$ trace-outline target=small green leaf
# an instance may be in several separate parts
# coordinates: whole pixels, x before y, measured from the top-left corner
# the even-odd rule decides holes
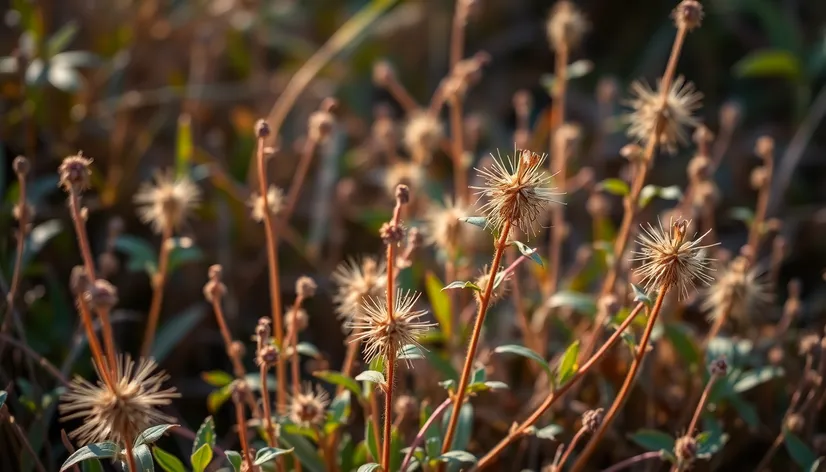
[[[335,385],[341,386],[349,390],[355,395],[360,398],[362,394],[361,388],[357,382],[352,378],[336,371],[318,371],[313,374],[315,377]]]
[[[482,292],[482,289],[474,283],[470,281],[454,281],[449,284],[440,290],[458,289],[462,289],[469,288],[478,292]]]
[[[65,50],[76,36],[79,30],[78,22],[70,21],[64,25],[47,40],[46,45],[46,49],[47,59]]]
[[[82,472],[106,472],[99,460],[95,459],[89,459],[81,462],[81,468]]]
[[[115,458],[121,449],[116,443],[110,442],[104,442],[85,446],[75,451],[62,465],[60,471],[62,472],[80,462],[89,459]]]
[[[598,189],[603,190],[614,195],[621,196],[625,196],[630,193],[630,189],[627,183],[621,179],[615,178],[609,178],[604,180],[598,184]]]
[[[464,450],[469,444],[472,432],[473,420],[473,405],[470,403],[466,403],[461,406],[459,414],[459,419],[454,438],[450,448],[453,449]],[[442,417],[442,429],[447,430],[447,424],[452,413],[453,406],[449,406]]]
[[[358,467],[357,472],[372,472],[380,470],[381,468],[380,464],[373,462],[362,465],[363,466]]]
[[[556,293],[549,298],[547,303],[550,308],[569,307],[581,313],[593,316],[596,312],[597,308],[596,302],[593,296],[588,294],[570,291],[562,291]]]
[[[754,212],[750,208],[744,207],[734,207],[729,210],[728,214],[732,219],[744,222],[747,226],[751,226],[754,220]]]
[[[136,461],[136,465],[141,472],[154,472],[154,463],[151,452],[148,445],[144,444],[133,449],[133,455]]]
[[[798,436],[789,431],[784,431],[784,444],[789,454],[797,465],[804,470],[809,470],[817,459],[817,455],[812,451],[810,447],[803,442]]]
[[[196,432],[195,438],[192,449],[192,454],[194,454],[204,445],[209,445],[210,447],[214,447],[216,441],[215,424],[212,416],[207,416],[199,428]]]
[[[207,397],[207,403],[208,411],[213,414],[219,410],[221,406],[229,400],[232,394],[232,385],[227,385],[209,393]]]
[[[453,335],[452,314],[452,309],[450,297],[442,292],[443,283],[436,275],[429,271],[425,274],[425,287],[432,309],[433,314],[446,338],[452,339]]]
[[[379,447],[376,436],[376,432],[374,429],[372,421],[365,421],[365,439],[368,451],[371,457],[379,461],[381,458],[379,454]],[[379,431],[378,434],[382,434]]]
[[[169,430],[180,425],[175,424],[164,424],[150,427],[143,431],[134,442],[134,446],[136,447],[142,444],[151,444],[157,441]]]
[[[576,340],[568,346],[560,362],[557,370],[556,379],[557,385],[562,385],[576,373],[577,369],[577,359],[579,351],[580,341]]]
[[[271,447],[267,447],[258,450],[255,457],[254,465],[261,465],[269,462],[279,456],[291,453],[295,450],[293,448],[287,449],[283,449]]]
[[[488,225],[487,219],[484,217],[477,216],[475,217],[459,217],[459,221],[471,224],[480,228],[486,229]]]
[[[302,355],[316,359],[321,358],[321,354],[316,346],[308,342],[299,342],[296,347],[297,352]]]
[[[184,465],[178,458],[156,446],[153,448],[152,453],[159,466],[166,472],[186,472],[186,469]]]
[[[683,193],[679,186],[673,185],[675,186],[664,187],[660,188],[659,193],[659,197],[666,200],[678,200],[682,197]]]
[[[806,472],[822,472],[824,469],[824,465],[826,465],[826,458],[822,457],[819,457],[811,466]]]
[[[218,370],[214,370],[212,371],[202,372],[201,377],[206,383],[212,386],[219,387],[223,387],[230,384],[234,380],[233,376],[226,372]]]
[[[594,63],[592,61],[585,59],[580,59],[568,65],[567,70],[567,77],[569,80],[583,77],[588,74],[592,71],[594,67]]]
[[[385,383],[384,375],[380,372],[369,370],[362,372],[355,377],[355,380],[360,381],[370,382],[381,385]]]
[[[665,326],[665,335],[678,354],[680,355],[687,365],[697,365],[700,361],[700,352],[698,347],[695,343],[691,328],[687,325],[682,323],[667,323]]]
[[[280,438],[284,446],[294,448],[294,453],[308,472],[323,472],[327,470],[322,461],[316,448],[310,441],[303,437],[286,432],[282,429]]]
[[[646,185],[641,191],[639,196],[639,200],[638,204],[640,208],[645,208],[656,195],[657,195],[659,187],[652,185]]]
[[[477,463],[477,458],[472,454],[466,451],[460,450],[453,450],[439,456],[437,460],[444,462]]]
[[[542,259],[539,255],[537,250],[528,246],[520,241],[513,240],[509,243],[516,246],[522,255],[529,257],[529,258],[543,268],[544,266]]]
[[[202,444],[191,456],[191,464],[193,468],[194,472],[203,472],[209,464],[212,458],[213,454],[212,447],[208,444]]]
[[[732,388],[735,393],[742,393],[770,380],[775,378],[782,377],[784,372],[781,367],[769,366],[763,366],[747,372],[740,377],[735,383]]]
[[[239,452],[231,450],[225,451],[225,455],[233,468],[234,472],[240,472],[242,467],[243,457]]]
[[[549,373],[551,372],[550,366],[548,364],[539,354],[526,347],[518,345],[511,344],[497,347],[494,351],[496,353],[510,353],[530,359],[538,363]]]
[[[657,451],[661,450],[672,451],[674,447],[675,441],[672,437],[660,431],[649,429],[641,429],[629,436],[632,441],[648,451]]]
[[[563,432],[563,427],[554,423],[549,425],[535,431],[534,434],[537,437],[541,439],[555,440],[557,435]]]
[[[634,295],[633,301],[637,302],[641,302],[645,304],[650,310],[652,308],[653,302],[651,298],[646,293],[643,288],[632,283],[631,285]]]
[[[795,54],[789,51],[777,49],[764,49],[755,51],[749,54],[736,63],[733,67],[734,73],[740,77],[778,77],[785,78],[792,81],[796,81],[802,77],[803,69],[801,62]]]

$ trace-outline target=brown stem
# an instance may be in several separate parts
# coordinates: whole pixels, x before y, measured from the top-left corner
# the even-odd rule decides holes
[[[507,241],[512,225],[508,220],[501,228],[501,234],[497,242],[494,255],[488,276],[488,280],[480,300],[478,312],[470,339],[463,369],[455,393],[455,397],[449,422],[445,434],[442,449],[443,454],[450,451],[458,422],[461,407],[463,403],[473,364],[487,309],[490,303],[495,278],[504,252],[507,246]]]
[[[455,3],[455,12],[453,18],[450,45],[450,56],[449,58],[451,69],[462,59],[464,52],[464,34],[465,24],[467,20],[467,0],[457,0]]]
[[[281,216],[282,221],[287,222],[293,214],[300,192],[305,181],[317,147],[318,143],[315,139],[312,139],[308,136],[303,148],[298,166],[292,180],[292,182],[287,194],[285,206]]]
[[[661,458],[660,451],[648,451],[650,452],[643,453],[624,460],[602,471],[603,472],[618,472],[626,468],[643,461],[657,458]]]
[[[77,190],[71,189],[69,193],[69,203],[70,211],[74,227],[78,240],[78,244],[89,279],[93,281],[96,279],[94,262],[89,245],[83,218],[81,214],[80,197]]]
[[[754,472],[761,472],[766,469],[774,455],[775,455],[780,446],[783,442],[783,433],[781,432],[775,439],[770,448],[763,457],[758,465],[754,470]]]
[[[292,373],[292,389],[293,395],[298,395],[300,390],[299,359],[297,350],[298,338],[298,332],[296,324],[293,323],[292,327],[288,328],[287,345],[288,352],[290,353],[290,358]],[[302,299],[301,297],[296,297],[293,307],[292,306],[293,313],[297,315],[298,311],[301,307]]]
[[[593,368],[600,359],[620,340],[623,333],[643,309],[645,305],[639,302],[634,309],[596,353],[590,357],[569,381],[557,390],[550,393],[539,407],[524,421],[517,427],[512,429],[510,433],[484,456],[476,463],[479,470],[491,465],[496,457],[504,451],[506,447],[519,438],[523,436],[526,430],[538,421],[541,416],[563,395]]]
[[[9,410],[7,412],[10,426],[28,453],[31,455],[38,472],[46,472],[46,470],[39,458],[36,452],[30,443],[26,435],[18,424],[11,415]],[[7,409],[7,405],[3,405],[0,409]],[[2,413],[0,417],[3,417]]]
[[[457,202],[461,204],[467,200],[468,187],[467,180],[467,175],[464,164],[464,144],[462,110],[462,105],[459,97],[455,97],[450,100],[450,109],[451,131],[452,157],[455,193]]]
[[[350,335],[345,356],[341,371],[346,376],[351,376],[352,371],[361,346],[361,342],[358,338],[358,332],[354,332]],[[340,395],[344,390],[343,386],[339,385],[336,389],[336,395]]]
[[[110,363],[106,363],[101,347],[94,329],[90,310],[88,304],[83,296],[78,296],[76,300],[87,337],[88,343],[94,359],[100,372],[102,379],[109,389],[113,389],[115,380],[117,358],[110,359]]]
[[[172,235],[172,227],[168,225],[163,228],[163,231],[158,266],[158,271],[152,276],[153,293],[149,311],[147,325],[145,329],[141,351],[142,357],[148,357],[153,346],[163,300],[164,288],[168,273],[168,266],[172,243],[171,239]]]
[[[694,412],[691,420],[685,434],[688,436],[693,436],[700,418],[708,401],[711,390],[717,379],[717,375],[712,374],[710,380],[708,381],[700,399]],[[671,470],[673,472],[679,472],[679,467],[675,464]]]
[[[405,88],[397,79],[393,73],[388,80],[383,83],[384,87],[388,91],[404,110],[406,114],[411,115],[415,114],[420,110],[420,106]],[[392,155],[395,155],[395,151],[393,151]]]
[[[565,109],[567,82],[567,70],[569,51],[567,45],[562,45],[556,50],[555,61],[555,73],[554,94],[551,114],[549,136],[549,151],[551,155],[550,164],[552,174],[557,176],[556,184],[561,192],[565,192],[566,178],[566,152],[563,146],[557,138],[558,131],[565,119]],[[555,205],[551,207],[553,226],[552,233],[549,241],[548,264],[549,262],[548,294],[555,292],[558,285],[562,239],[562,230],[565,224],[564,205]]]
[[[240,359],[232,354],[232,349],[233,339],[226,323],[225,316],[221,304],[221,297],[213,296],[211,301],[212,305],[223,341],[224,341],[226,352],[233,365],[234,376],[238,379],[242,379],[247,375]]]
[[[251,456],[247,437],[246,422],[243,403],[239,399],[235,399],[236,418],[239,440],[241,444],[242,453],[245,459],[248,470],[255,470],[253,466],[252,456]]]
[[[21,279],[23,252],[24,254],[26,236],[28,232],[29,218],[29,212],[26,201],[27,195],[27,188],[25,176],[18,174],[19,188],[19,195],[18,203],[20,206],[20,214],[18,223],[18,238],[16,244],[16,252],[13,272],[8,294],[7,293],[8,312],[4,321],[3,328],[4,332],[8,330],[8,326],[13,316],[14,303]]]
[[[391,471],[390,466],[391,438],[392,424],[393,393],[395,372],[395,353],[392,349],[387,358],[385,394],[384,422],[381,461],[382,469],[387,472]]]
[[[748,246],[750,250],[747,256],[749,261],[749,266],[753,265],[756,259],[763,231],[764,222],[766,217],[772,185],[773,163],[773,155],[769,153],[763,157],[763,165],[766,171],[767,179],[763,185],[759,192],[755,215],[749,230],[748,241]]]
[[[580,428],[578,432],[575,435],[571,442],[567,447],[562,457],[556,466],[558,471],[564,470],[563,467],[572,453],[580,439],[582,438],[587,431],[586,428]]]
[[[125,442],[126,458],[129,469],[130,472],[136,472],[139,470],[135,461],[133,453],[132,438],[127,438]]]
[[[268,368],[267,364],[262,362],[260,368],[260,381],[264,420],[265,426],[267,433],[267,442],[270,447],[275,447],[275,430],[272,421],[272,416],[270,406],[270,401],[268,388],[267,384]]]
[[[275,339],[277,347],[283,350],[284,346],[283,340],[284,336],[283,326],[277,248],[277,241],[272,212],[264,211],[264,221],[266,237],[269,277],[269,287],[271,303],[271,315],[273,322]],[[259,192],[262,198],[263,208],[268,209],[269,205],[267,192],[268,186],[264,150],[265,145],[264,136],[258,137],[256,157],[259,181]],[[287,386],[284,363],[279,361],[276,366],[278,396],[277,400],[278,412],[285,413]]]
[[[613,403],[601,422],[599,427],[590,440],[572,467],[571,472],[582,472],[588,459],[594,452],[600,440],[605,434],[613,419],[622,407],[630,392],[635,380],[638,371],[645,357],[650,337],[659,314],[669,287],[666,285],[661,287],[650,313],[648,321],[637,349],[635,358]]]

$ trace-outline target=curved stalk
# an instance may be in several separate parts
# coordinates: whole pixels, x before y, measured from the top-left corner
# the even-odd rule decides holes
[[[153,345],[157,328],[164,295],[164,287],[168,275],[169,265],[169,259],[172,247],[172,226],[166,226],[163,231],[158,263],[158,271],[152,276],[152,283],[153,293],[142,345],[141,350],[141,354],[144,358],[149,356]]]

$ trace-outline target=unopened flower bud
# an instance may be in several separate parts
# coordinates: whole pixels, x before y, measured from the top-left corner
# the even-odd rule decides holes
[[[30,162],[26,157],[22,156],[17,156],[13,162],[13,169],[16,174],[20,177],[25,177],[28,173],[30,169]]]
[[[401,184],[396,187],[395,197],[397,201],[401,204],[408,204],[410,197],[410,193],[408,185]]]
[[[262,366],[272,367],[277,363],[279,356],[278,350],[275,346],[270,344],[266,344],[259,349],[256,356],[256,361],[257,365]]]
[[[255,131],[256,137],[261,138],[265,138],[271,135],[271,130],[267,121],[263,119],[259,119],[255,125]]]
[[[58,168],[60,186],[66,191],[81,192],[90,186],[91,171],[90,167],[92,160],[85,157],[80,152],[79,154],[66,157]]]
[[[677,26],[689,30],[695,29],[700,26],[704,15],[703,6],[696,0],[683,0],[675,9],[673,12],[673,17]]]
[[[118,298],[117,289],[110,283],[103,279],[97,279],[91,285],[85,295],[87,301],[93,310],[110,310],[118,303]]]
[[[725,376],[728,369],[728,365],[725,358],[721,357],[714,360],[711,364],[709,369],[712,376],[721,377]]]
[[[603,408],[596,408],[598,409],[589,410],[585,412],[582,416],[582,427],[586,429],[590,433],[594,433],[598,429],[601,424],[603,420],[603,415],[604,411]]]
[[[296,282],[296,292],[298,297],[302,299],[306,299],[311,297],[315,295],[317,289],[317,285],[313,279],[307,276],[303,276],[298,278]]]

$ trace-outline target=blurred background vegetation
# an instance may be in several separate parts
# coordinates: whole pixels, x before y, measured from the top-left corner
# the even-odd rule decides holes
[[[317,279],[321,293],[306,306],[312,317],[307,337],[334,367],[340,364],[343,337],[331,308],[328,273],[346,256],[375,252],[381,246],[375,231],[389,213],[393,201],[384,190],[382,165],[374,160],[368,145],[372,119],[383,112],[401,120],[403,109],[371,81],[374,63],[386,58],[417,101],[426,103],[446,73],[453,2],[445,0],[15,0],[1,2],[0,57],[0,229],[0,289],[7,290],[15,253],[12,211],[18,190],[10,162],[19,153],[33,161],[29,198],[36,212],[25,255],[22,311],[29,345],[67,373],[92,374],[67,285],[69,271],[80,259],[55,170],[63,157],[81,151],[94,159],[93,190],[85,197],[93,252],[109,257],[110,279],[119,289],[120,305],[114,316],[117,338],[126,351],[138,349],[151,293],[149,278],[159,242],[136,217],[131,199],[140,183],[161,167],[190,167],[206,196],[196,219],[182,233],[194,242],[176,249],[154,353],[184,397],[175,413],[192,428],[207,414],[207,396],[215,389],[201,379],[201,372],[229,367],[218,331],[201,293],[208,264],[221,263],[229,290],[228,314],[234,333],[251,333],[257,319],[269,312],[262,229],[248,218],[254,121],[267,115],[293,73],[351,18],[371,9],[387,9],[326,65],[300,98],[280,132],[280,148],[271,167],[274,182],[287,188],[294,173],[310,115],[325,97],[336,97],[339,132],[331,155],[317,157],[281,246],[282,287],[286,301],[292,299],[295,279],[304,273]],[[799,322],[822,326],[826,298],[821,273],[825,263],[826,139],[826,2],[818,0],[715,0],[705,2],[706,19],[686,44],[678,69],[705,94],[701,119],[716,132],[723,112],[738,111],[739,120],[730,149],[716,178],[722,195],[717,218],[722,244],[735,252],[746,236],[741,208],[754,206],[748,171],[759,163],[752,149],[757,136],[768,133],[778,141],[777,182],[769,216],[782,216],[787,249],[778,298],[792,275],[801,279],[805,309]],[[467,55],[486,50],[492,59],[467,97],[466,133],[473,135],[475,160],[498,148],[513,149],[513,93],[526,89],[533,98],[537,130],[546,116],[553,59],[545,34],[545,20],[553,2],[538,0],[476,0],[467,30]],[[602,124],[597,93],[615,90],[621,99],[633,78],[655,79],[661,73],[674,33],[669,14],[674,2],[656,0],[584,0],[576,2],[592,22],[584,45],[573,54],[584,72],[570,84],[569,120],[581,124],[586,144]],[[607,141],[585,146],[571,173],[590,165],[600,178],[616,175],[622,162],[617,152],[626,142],[621,123],[612,121]],[[661,185],[684,185],[691,151],[658,160],[652,181]],[[427,192],[436,198],[450,188],[449,159],[438,153],[430,166]],[[1,361],[10,381],[23,367],[17,351],[7,351]],[[578,215],[573,201],[572,238],[588,239],[587,217]],[[420,285],[424,268],[413,266],[406,284]],[[33,445],[43,446],[42,423],[34,422]],[[45,435],[60,444],[56,420]]]

